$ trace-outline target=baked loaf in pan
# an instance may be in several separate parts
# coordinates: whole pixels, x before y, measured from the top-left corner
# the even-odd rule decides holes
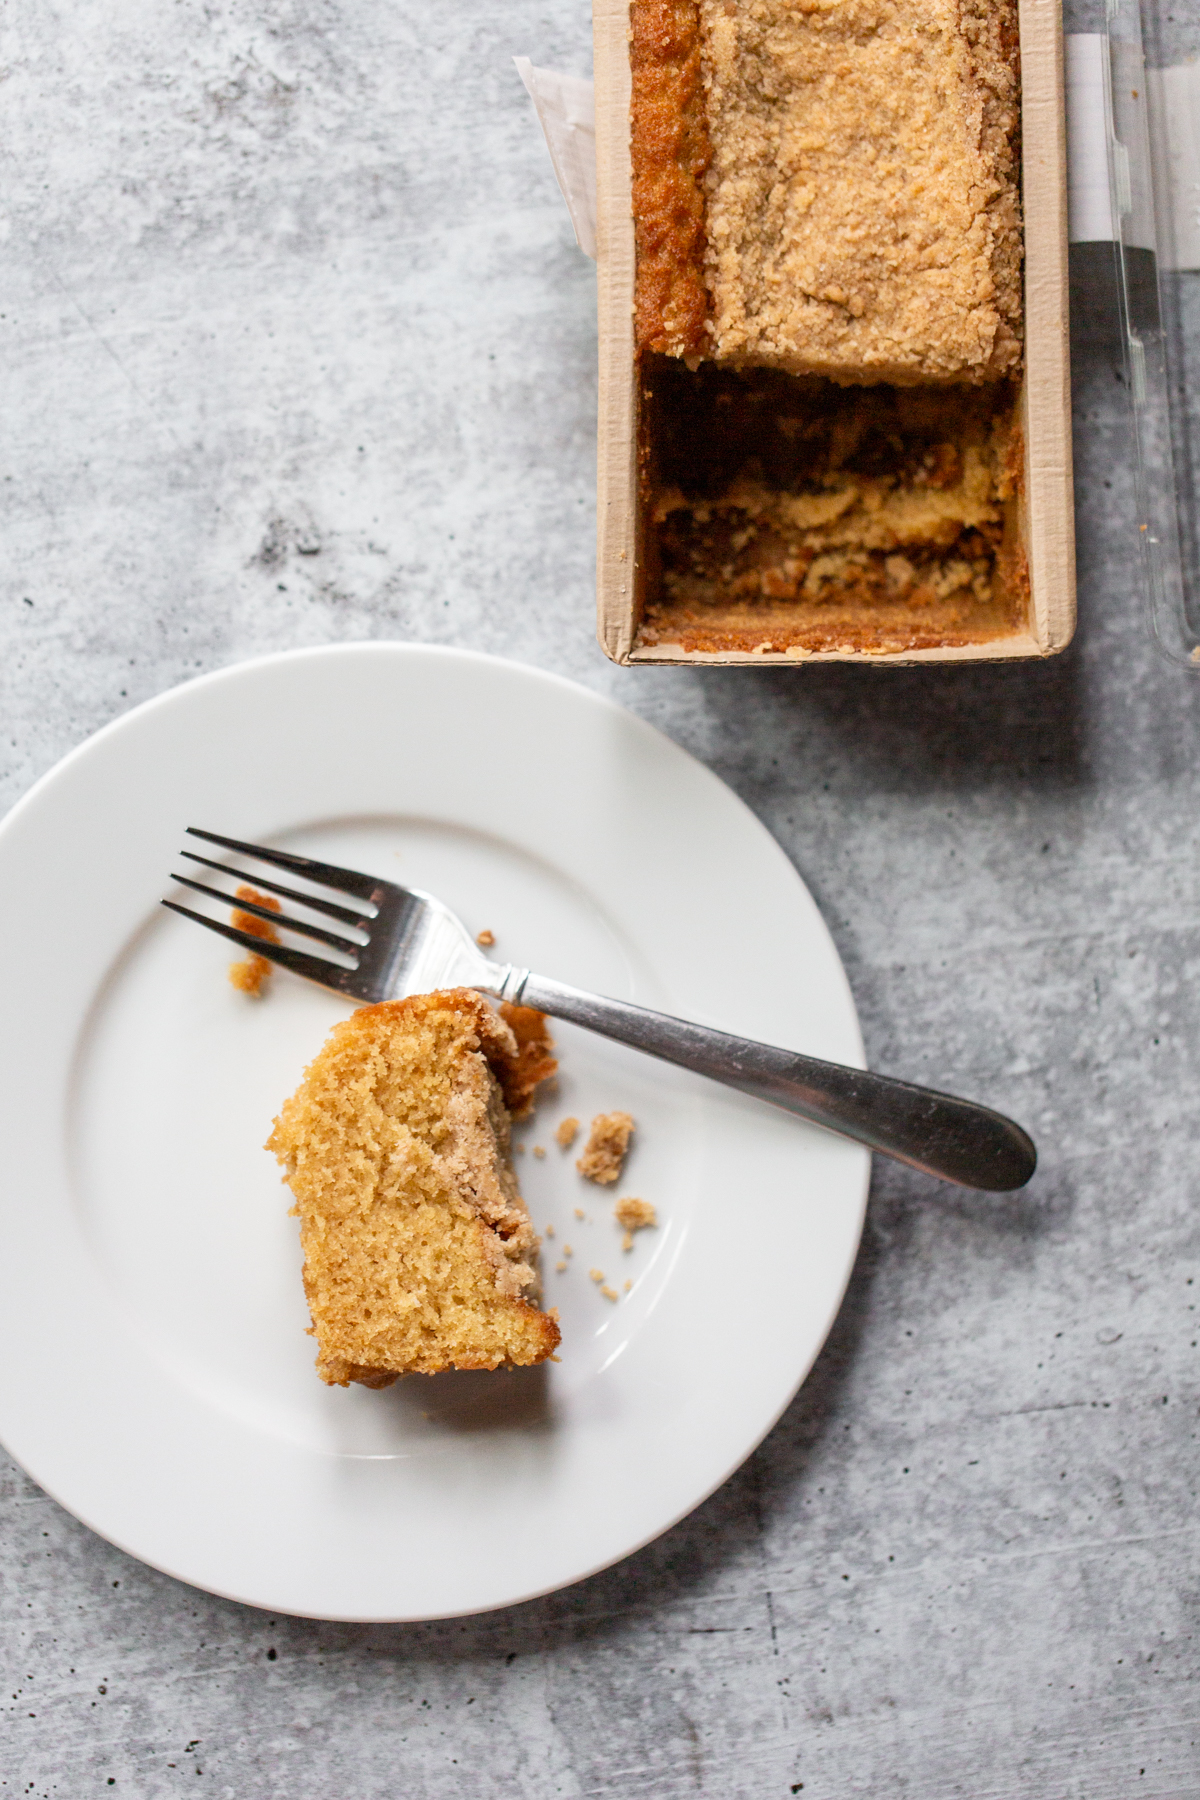
[[[1025,466],[1018,402],[1023,358],[1019,52],[1015,0],[629,0],[639,540],[636,649],[712,653],[907,653],[1011,638],[1025,628],[1031,594],[1018,517]]]

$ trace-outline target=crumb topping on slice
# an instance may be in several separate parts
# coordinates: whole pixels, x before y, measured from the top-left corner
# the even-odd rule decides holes
[[[1014,0],[778,0],[699,0],[705,94],[712,159],[707,173],[705,274],[712,305],[709,355],[861,380],[993,378],[1014,367],[1021,355],[1021,228],[1015,153],[1020,116]]]

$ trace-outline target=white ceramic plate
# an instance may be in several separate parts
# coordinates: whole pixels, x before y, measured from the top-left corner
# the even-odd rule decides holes
[[[549,975],[819,1055],[862,1064],[854,1006],[833,944],[803,883],[760,823],[711,773],[638,719],[560,678],[481,656],[412,646],[361,645],[300,652],[245,664],[179,688],[102,730],[41,781],[0,826],[0,1135],[6,1164],[0,1200],[0,1438],[35,1479],[90,1527],[143,1560],[199,1587],[273,1610],[348,1620],[410,1620],[486,1610],[559,1588],[626,1556],[693,1509],[755,1449],[809,1370],[838,1308],[860,1237],[868,1174],[867,1153],[761,1105],[567,1027],[557,1028],[562,1084],[524,1134],[521,1180],[538,1228],[555,1226],[544,1256],[547,1297],[562,1313],[561,1363],[534,1371],[408,1379],[383,1392],[326,1389],[313,1372],[295,1226],[274,1160],[261,1149],[274,1115],[345,1003],[280,972],[259,1003],[230,987],[223,941],[159,908],[186,824],[288,846],[430,889],[497,941],[496,954]],[[620,1107],[636,1116],[635,1147],[615,1191],[585,1184],[551,1136],[558,1119]],[[653,1200],[662,1223],[624,1254],[611,1203],[628,1192]],[[622,1297],[609,1302],[587,1274],[595,1267]]]

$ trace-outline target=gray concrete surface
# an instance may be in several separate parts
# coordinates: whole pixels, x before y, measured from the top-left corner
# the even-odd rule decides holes
[[[0,1570],[5,1678],[0,1793],[430,1800],[462,1795],[950,1800],[1179,1800],[1200,1795],[1196,1498],[1200,1247],[1195,1218],[1200,686],[1153,654],[1135,596],[1124,392],[1104,326],[1104,261],[1081,259],[1075,339],[1082,625],[1075,650],[1050,666],[948,671],[614,671],[592,642],[594,271],[576,251],[510,55],[587,72],[589,18],[584,0],[415,1],[12,0],[0,23],[2,452],[0,797],[5,804],[98,725],[196,672],[277,647],[373,636],[472,645],[559,670],[634,707],[720,771],[778,835],[813,888],[847,961],[873,1064],[990,1097],[1032,1125],[1044,1151],[1035,1185],[1017,1199],[984,1201],[879,1164],[858,1271],[826,1352],[782,1424],[735,1478],[688,1521],[624,1565],[551,1599],[473,1621],[368,1629],[273,1618],[189,1590],[111,1550],[5,1465]]]

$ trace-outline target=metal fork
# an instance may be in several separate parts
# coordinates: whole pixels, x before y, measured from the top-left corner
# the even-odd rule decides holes
[[[323,945],[346,961],[337,961],[257,937],[167,899],[162,904],[279,965],[366,1004],[447,988],[465,987],[563,1019],[741,1090],[944,1180],[979,1189],[1008,1192],[1026,1185],[1036,1166],[1036,1146],[1017,1124],[985,1106],[884,1076],[823,1061],[590,993],[488,960],[455,915],[431,894],[305,857],[189,828],[187,834],[354,899],[353,907],[249,873],[256,885],[344,928],[339,931],[241,899],[179,874],[172,877],[186,887]],[[232,877],[244,872],[185,850],[185,859]]]

